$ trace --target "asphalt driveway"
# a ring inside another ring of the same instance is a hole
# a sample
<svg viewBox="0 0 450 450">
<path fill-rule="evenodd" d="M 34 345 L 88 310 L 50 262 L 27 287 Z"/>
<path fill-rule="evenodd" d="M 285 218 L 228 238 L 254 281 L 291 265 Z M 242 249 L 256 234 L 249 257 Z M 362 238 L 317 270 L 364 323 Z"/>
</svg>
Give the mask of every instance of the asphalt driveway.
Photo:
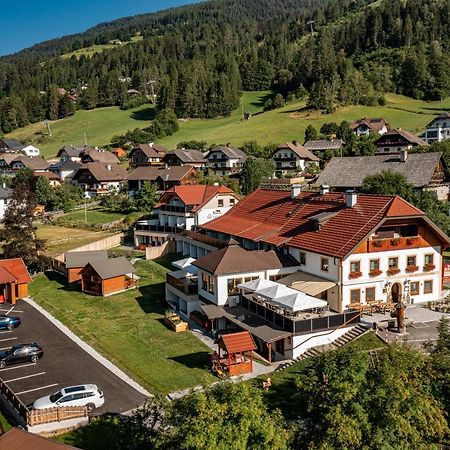
<svg viewBox="0 0 450 450">
<path fill-rule="evenodd" d="M 44 356 L 35 365 L 31 362 L 8 366 L 4 369 L 0 369 L 0 377 L 26 405 L 39 398 L 51 394 L 64 387 L 73 385 L 93 383 L 103 390 L 105 397 L 105 404 L 94 413 L 101 414 L 106 412 L 117 413 L 123 413 L 140 405 L 145 401 L 146 397 L 98 362 L 95 358 L 88 354 L 31 305 L 25 302 L 21 302 L 8 314 L 19 316 L 22 322 L 21 326 L 11 331 L 0 331 L 0 349 L 4 350 L 16 344 L 36 342 L 42 346 L 44 351 Z M 0 305 L 0 313 L 4 314 L 9 310 L 8 306 Z"/>
</svg>

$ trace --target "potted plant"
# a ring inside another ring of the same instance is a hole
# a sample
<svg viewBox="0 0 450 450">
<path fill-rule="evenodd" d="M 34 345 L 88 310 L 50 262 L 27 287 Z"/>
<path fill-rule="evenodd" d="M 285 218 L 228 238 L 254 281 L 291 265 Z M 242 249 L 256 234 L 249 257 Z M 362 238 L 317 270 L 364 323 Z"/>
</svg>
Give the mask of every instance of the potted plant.
<svg viewBox="0 0 450 450">
<path fill-rule="evenodd" d="M 189 329 L 188 323 L 184 322 L 173 310 L 166 310 L 164 317 L 165 322 L 172 330 L 176 332 L 180 332 L 185 331 Z"/>
<path fill-rule="evenodd" d="M 390 240 L 390 244 L 393 246 L 398 246 L 400 243 L 400 239 L 398 238 L 394 238 Z"/>
<path fill-rule="evenodd" d="M 400 271 L 400 269 L 396 267 L 392 267 L 388 269 L 387 274 L 391 276 L 394 275 L 398 274 Z"/>
<path fill-rule="evenodd" d="M 362 272 L 358 271 L 354 271 L 349 273 L 349 277 L 350 279 L 354 279 L 358 278 L 362 276 Z"/>
<path fill-rule="evenodd" d="M 406 272 L 411 273 L 416 272 L 418 270 L 418 266 L 416 265 L 408 265 L 406 268 Z"/>
<path fill-rule="evenodd" d="M 372 269 L 369 273 L 370 276 L 372 277 L 376 277 L 382 274 L 382 271 L 379 269 Z"/>
<path fill-rule="evenodd" d="M 408 237 L 406 241 L 407 245 L 412 245 L 416 243 L 418 239 L 417 237 Z"/>
<path fill-rule="evenodd" d="M 383 240 L 379 239 L 374 239 L 376 240 L 372 240 L 372 245 L 377 248 L 379 248 L 383 246 Z"/>
<path fill-rule="evenodd" d="M 435 269 L 435 265 L 430 263 L 428 263 L 424 265 L 423 269 L 426 273 L 427 272 L 431 271 Z"/>
</svg>

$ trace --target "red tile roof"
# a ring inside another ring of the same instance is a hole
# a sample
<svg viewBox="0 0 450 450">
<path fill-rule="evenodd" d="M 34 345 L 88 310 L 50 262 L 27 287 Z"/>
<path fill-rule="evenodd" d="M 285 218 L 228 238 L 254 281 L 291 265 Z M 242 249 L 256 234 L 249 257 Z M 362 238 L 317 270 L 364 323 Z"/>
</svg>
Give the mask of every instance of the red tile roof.
<svg viewBox="0 0 450 450">
<path fill-rule="evenodd" d="M 4 450 L 61 450 L 78 449 L 75 447 L 60 443 L 54 441 L 15 427 L 14 427 L 0 436 L 0 448 Z"/>
<path fill-rule="evenodd" d="M 424 213 L 398 197 L 358 194 L 356 206 L 346 207 L 345 194 L 339 193 L 330 193 L 322 195 L 314 192 L 302 192 L 296 199 L 291 199 L 290 192 L 259 189 L 242 200 L 226 214 L 203 225 L 203 229 L 219 232 L 232 236 L 266 243 L 278 246 L 285 244 L 297 248 L 335 257 L 344 258 L 386 218 L 399 217 L 410 215 L 426 217 Z M 321 213 L 330 213 L 328 220 L 322 221 L 318 230 L 314 217 Z"/>
<path fill-rule="evenodd" d="M 0 283 L 8 283 L 15 282 L 21 284 L 25 284 L 31 282 L 31 278 L 22 259 L 20 258 L 13 259 L 8 259 L 0 260 Z"/>
<path fill-rule="evenodd" d="M 219 341 L 219 346 L 227 351 L 227 353 L 237 353 L 256 350 L 256 345 L 251 334 L 247 330 L 242 332 L 222 335 Z"/>
<path fill-rule="evenodd" d="M 218 194 L 234 194 L 234 191 L 227 187 L 223 186 L 192 185 L 191 185 L 185 185 L 181 186 L 176 186 L 166 191 L 163 195 L 158 205 L 165 204 L 171 197 L 176 196 L 187 206 L 196 206 L 193 211 L 198 209 L 212 199 Z"/>
</svg>

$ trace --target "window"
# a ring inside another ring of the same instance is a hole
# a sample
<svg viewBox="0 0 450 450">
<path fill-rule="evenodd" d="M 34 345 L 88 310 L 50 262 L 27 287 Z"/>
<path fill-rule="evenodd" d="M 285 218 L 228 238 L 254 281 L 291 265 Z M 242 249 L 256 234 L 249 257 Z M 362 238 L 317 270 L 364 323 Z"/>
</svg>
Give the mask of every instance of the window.
<svg viewBox="0 0 450 450">
<path fill-rule="evenodd" d="M 218 207 L 223 207 L 224 205 L 224 200 L 222 199 L 218 199 Z"/>
<path fill-rule="evenodd" d="M 227 283 L 228 285 L 228 295 L 234 295 L 239 293 L 237 286 L 242 283 L 242 278 L 235 278 L 231 279 L 228 279 Z"/>
<path fill-rule="evenodd" d="M 283 274 L 280 274 L 276 275 L 271 275 L 269 276 L 269 280 L 275 282 L 285 277 L 287 275 Z"/>
<path fill-rule="evenodd" d="M 425 265 L 432 265 L 434 264 L 433 260 L 434 262 L 434 255 L 432 254 L 428 254 L 426 255 L 425 256 Z"/>
<path fill-rule="evenodd" d="M 329 259 L 327 258 L 321 258 L 321 270 L 324 271 L 328 272 L 329 268 Z"/>
<path fill-rule="evenodd" d="M 245 277 L 244 280 L 245 284 L 246 283 L 260 278 L 257 276 L 252 276 L 250 277 Z"/>
<path fill-rule="evenodd" d="M 370 287 L 366 288 L 366 303 L 368 302 L 375 301 L 375 287 Z"/>
<path fill-rule="evenodd" d="M 208 289 L 208 276 L 204 273 L 202 273 L 202 290 L 207 291 Z"/>
<path fill-rule="evenodd" d="M 232 198 L 230 200 L 230 206 L 234 206 L 235 204 L 235 200 L 236 199 Z"/>
<path fill-rule="evenodd" d="M 424 294 L 431 294 L 433 291 L 433 281 L 431 280 L 427 280 L 425 281 L 424 282 Z"/>
<path fill-rule="evenodd" d="M 419 282 L 411 282 L 410 285 L 410 294 L 413 295 L 419 295 Z"/>
<path fill-rule="evenodd" d="M 370 271 L 377 270 L 379 270 L 380 264 L 380 263 L 379 259 L 371 259 L 370 262 Z"/>
<path fill-rule="evenodd" d="M 209 276 L 208 279 L 208 283 L 209 287 L 208 292 L 212 294 L 216 293 L 215 292 L 215 281 L 213 276 Z"/>
<path fill-rule="evenodd" d="M 360 289 L 352 289 L 350 292 L 350 303 L 352 304 L 356 303 L 360 303 Z"/>
<path fill-rule="evenodd" d="M 350 262 L 350 272 L 360 272 L 360 261 L 352 261 L 354 262 Z"/>
<path fill-rule="evenodd" d="M 393 258 L 389 258 L 388 264 L 389 268 L 398 268 L 398 257 L 391 257 Z"/>
<path fill-rule="evenodd" d="M 299 255 L 299 259 L 300 265 L 306 265 L 306 253 L 304 252 L 300 252 Z"/>
<path fill-rule="evenodd" d="M 416 266 L 416 256 L 408 256 L 407 259 L 407 266 Z"/>
</svg>

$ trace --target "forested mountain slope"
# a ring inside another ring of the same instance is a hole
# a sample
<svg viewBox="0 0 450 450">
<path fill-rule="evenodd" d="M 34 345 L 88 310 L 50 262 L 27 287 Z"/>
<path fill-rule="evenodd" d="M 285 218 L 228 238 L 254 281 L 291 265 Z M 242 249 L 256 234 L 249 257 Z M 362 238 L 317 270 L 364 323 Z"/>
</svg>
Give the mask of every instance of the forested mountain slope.
<svg viewBox="0 0 450 450">
<path fill-rule="evenodd" d="M 75 88 L 84 82 L 88 87 L 81 92 L 79 106 L 86 109 L 102 106 L 121 105 L 130 87 L 146 94 L 150 92 L 149 80 L 153 80 L 159 108 L 171 108 L 181 117 L 207 118 L 227 115 L 237 107 L 241 90 L 271 89 L 287 98 L 308 96 L 308 107 L 331 111 L 338 105 L 359 104 L 371 105 L 383 102 L 383 92 L 395 92 L 421 99 L 439 99 L 450 94 L 450 0 L 280 0 L 215 0 L 155 14 L 137 16 L 99 25 L 81 34 L 47 42 L 0 60 L 0 124 L 5 132 L 34 121 L 62 117 L 54 87 Z M 121 46 L 86 57 L 63 59 L 56 56 L 75 49 L 116 39 L 127 40 L 139 31 L 145 39 L 132 45 Z M 119 78 L 131 80 L 125 84 Z"/>
</svg>

